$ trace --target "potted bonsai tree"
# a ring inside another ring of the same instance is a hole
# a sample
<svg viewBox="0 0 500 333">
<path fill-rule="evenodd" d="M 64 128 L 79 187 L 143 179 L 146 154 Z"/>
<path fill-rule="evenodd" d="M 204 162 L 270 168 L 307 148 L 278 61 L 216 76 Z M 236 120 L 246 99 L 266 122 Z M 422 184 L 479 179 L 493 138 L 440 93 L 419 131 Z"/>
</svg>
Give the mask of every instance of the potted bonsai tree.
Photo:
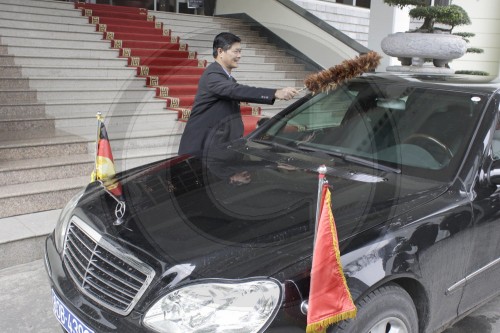
<svg viewBox="0 0 500 333">
<path fill-rule="evenodd" d="M 447 72 L 451 71 L 446 68 L 451 60 L 456 59 L 464 55 L 467 50 L 467 43 L 462 37 L 452 34 L 452 30 L 457 26 L 466 25 L 471 23 L 470 19 L 466 11 L 461 7 L 456 5 L 438 6 L 431 6 L 427 0 L 383 0 L 387 5 L 403 8 L 409 6 L 414 6 L 409 12 L 409 16 L 414 19 L 423 20 L 422 25 L 417 29 L 403 33 L 397 33 L 387 36 L 382 42 L 382 49 L 386 54 L 397 57 L 401 62 L 403 66 L 414 66 L 421 67 L 425 61 L 431 60 L 437 68 L 441 68 L 440 72 Z"/>
</svg>

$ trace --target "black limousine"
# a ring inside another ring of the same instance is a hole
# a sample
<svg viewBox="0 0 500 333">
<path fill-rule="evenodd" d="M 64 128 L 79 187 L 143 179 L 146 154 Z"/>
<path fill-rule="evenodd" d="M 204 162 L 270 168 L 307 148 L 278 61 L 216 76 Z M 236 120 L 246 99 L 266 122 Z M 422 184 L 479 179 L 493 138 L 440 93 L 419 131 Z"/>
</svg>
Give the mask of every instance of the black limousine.
<svg viewBox="0 0 500 333">
<path fill-rule="evenodd" d="M 67 332 L 258 333 L 300 333 L 305 332 L 317 202 L 318 166 L 325 165 L 339 240 L 342 265 L 348 287 L 357 306 L 357 317 L 329 327 L 327 332 L 372 333 L 435 333 L 500 292 L 500 161 L 499 82 L 475 82 L 458 76 L 401 75 L 372 73 L 351 80 L 326 93 L 308 94 L 243 138 L 233 142 L 215 155 L 178 156 L 121 172 L 116 176 L 123 189 L 123 206 L 98 182 L 91 183 L 70 201 L 62 211 L 55 230 L 46 240 L 46 267 L 51 284 L 55 315 Z M 230 176 L 245 173 L 246 182 L 233 183 Z"/>
</svg>

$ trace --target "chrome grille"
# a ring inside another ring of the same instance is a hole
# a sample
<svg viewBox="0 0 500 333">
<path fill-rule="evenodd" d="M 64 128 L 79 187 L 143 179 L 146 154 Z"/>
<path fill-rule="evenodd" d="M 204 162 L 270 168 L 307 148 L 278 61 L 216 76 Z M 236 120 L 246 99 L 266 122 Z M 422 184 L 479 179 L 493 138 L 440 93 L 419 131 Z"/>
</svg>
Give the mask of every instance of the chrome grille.
<svg viewBox="0 0 500 333">
<path fill-rule="evenodd" d="M 74 215 L 69 225 L 66 237 L 63 256 L 65 266 L 71 277 L 83 293 L 102 305 L 119 314 L 128 315 L 151 282 L 155 273 L 153 269 L 125 251 L 118 246 L 105 239 L 101 235 Z"/>
</svg>

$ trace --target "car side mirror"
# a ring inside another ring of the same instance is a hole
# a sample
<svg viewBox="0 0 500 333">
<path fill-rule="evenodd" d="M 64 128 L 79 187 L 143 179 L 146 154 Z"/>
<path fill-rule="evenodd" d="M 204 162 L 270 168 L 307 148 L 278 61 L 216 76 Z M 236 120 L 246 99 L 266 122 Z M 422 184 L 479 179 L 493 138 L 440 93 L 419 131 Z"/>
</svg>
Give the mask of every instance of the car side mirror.
<svg viewBox="0 0 500 333">
<path fill-rule="evenodd" d="M 488 172 L 488 179 L 490 184 L 498 186 L 499 184 L 500 186 L 500 160 L 494 160 L 491 165 Z"/>
</svg>

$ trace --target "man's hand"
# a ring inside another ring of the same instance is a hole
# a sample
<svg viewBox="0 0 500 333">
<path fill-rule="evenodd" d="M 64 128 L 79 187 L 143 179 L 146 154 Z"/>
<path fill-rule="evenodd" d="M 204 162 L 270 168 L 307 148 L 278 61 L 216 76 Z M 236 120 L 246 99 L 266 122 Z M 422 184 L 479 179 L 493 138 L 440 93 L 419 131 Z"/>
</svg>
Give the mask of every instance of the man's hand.
<svg viewBox="0 0 500 333">
<path fill-rule="evenodd" d="M 276 90 L 275 94 L 275 98 L 282 100 L 289 100 L 299 93 L 299 92 L 296 88 L 292 87 L 287 87 L 285 88 L 284 88 Z"/>
<path fill-rule="evenodd" d="M 251 176 L 249 172 L 247 171 L 242 171 L 231 176 L 229 180 L 229 183 L 232 185 L 239 186 L 247 184 L 251 182 Z"/>
</svg>

